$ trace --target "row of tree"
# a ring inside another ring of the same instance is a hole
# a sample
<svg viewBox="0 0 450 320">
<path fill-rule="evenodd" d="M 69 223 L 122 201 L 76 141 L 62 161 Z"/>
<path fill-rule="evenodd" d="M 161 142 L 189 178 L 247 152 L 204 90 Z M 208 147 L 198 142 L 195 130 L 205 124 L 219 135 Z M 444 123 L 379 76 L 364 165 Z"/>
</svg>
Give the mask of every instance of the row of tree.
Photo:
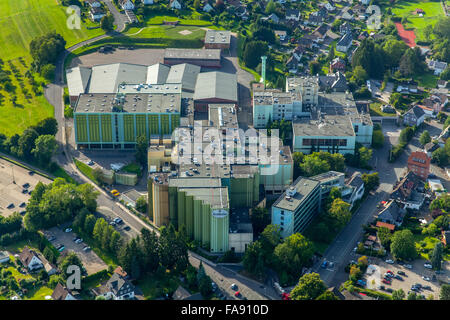
<svg viewBox="0 0 450 320">
<path fill-rule="evenodd" d="M 307 155 L 300 152 L 293 152 L 294 172 L 294 180 L 301 175 L 309 177 L 323 173 L 331 170 L 336 171 L 343 172 L 345 167 L 345 159 L 343 155 L 338 153 L 330 154 L 332 153 L 320 151 Z"/>
</svg>

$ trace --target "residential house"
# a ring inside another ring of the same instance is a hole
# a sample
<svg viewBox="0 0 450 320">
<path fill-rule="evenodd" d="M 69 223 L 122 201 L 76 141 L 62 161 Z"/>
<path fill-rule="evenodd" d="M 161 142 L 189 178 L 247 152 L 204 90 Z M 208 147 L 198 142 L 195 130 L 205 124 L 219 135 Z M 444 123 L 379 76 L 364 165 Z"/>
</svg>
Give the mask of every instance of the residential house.
<svg viewBox="0 0 450 320">
<path fill-rule="evenodd" d="M 336 50 L 342 52 L 346 53 L 348 51 L 352 44 L 353 38 L 351 33 L 346 33 L 339 41 L 336 46 Z"/>
<path fill-rule="evenodd" d="M 365 189 L 364 185 L 364 181 L 362 180 L 362 176 L 360 172 L 355 172 L 346 184 L 345 186 L 348 191 L 349 189 L 349 192 L 345 192 L 342 193 L 343 197 L 343 200 L 350 204 L 352 209 L 353 205 L 354 207 L 355 202 L 359 200 L 363 197 Z"/>
<path fill-rule="evenodd" d="M 125 10 L 134 10 L 135 8 L 135 7 L 134 3 L 130 0 L 119 0 L 119 4 L 122 9 Z"/>
<path fill-rule="evenodd" d="M 311 49 L 313 44 L 313 42 L 312 38 L 315 38 L 310 35 L 306 35 L 297 40 L 299 41 L 297 42 L 298 46 L 304 49 Z"/>
<path fill-rule="evenodd" d="M 432 142 L 428 142 L 430 143 L 425 144 L 423 150 L 427 155 L 427 156 L 431 158 L 432 157 L 432 153 L 440 147 L 439 144 L 436 144 Z"/>
<path fill-rule="evenodd" d="M 433 112 L 437 114 L 443 110 L 448 103 L 449 102 L 449 98 L 447 94 L 432 91 L 429 97 L 424 99 L 421 104 L 433 110 Z"/>
<path fill-rule="evenodd" d="M 439 75 L 446 69 L 448 64 L 446 62 L 442 62 L 437 60 L 430 60 L 428 63 L 428 67 L 432 70 L 434 71 L 434 75 Z"/>
<path fill-rule="evenodd" d="M 377 220 L 376 227 L 381 228 L 383 227 L 389 229 L 387 230 L 394 231 L 395 229 L 395 225 L 393 224 L 388 223 L 380 221 L 378 221 Z"/>
<path fill-rule="evenodd" d="M 235 15 L 239 17 L 243 20 L 247 20 L 248 18 L 248 13 L 245 6 L 240 5 L 235 8 Z"/>
<path fill-rule="evenodd" d="M 31 249 L 27 246 L 25 246 L 21 253 L 19 255 L 19 259 L 23 265 L 25 267 L 31 272 L 40 269 L 44 267 L 43 263 L 39 257 L 36 251 L 35 251 Z"/>
<path fill-rule="evenodd" d="M 214 10 L 213 6 L 208 2 L 207 1 L 205 5 L 204 3 L 203 10 L 202 8 L 203 11 L 208 13 Z"/>
<path fill-rule="evenodd" d="M 426 114 L 425 113 L 423 109 L 417 106 L 414 106 L 404 114 L 403 119 L 403 124 L 409 126 L 418 126 L 424 122 Z"/>
<path fill-rule="evenodd" d="M 343 11 L 342 16 L 341 14 L 342 19 L 350 21 L 354 19 L 354 15 L 355 15 L 354 11 L 352 9 L 348 9 L 348 10 Z"/>
<path fill-rule="evenodd" d="M 98 0 L 86 0 L 86 2 L 90 5 L 88 6 L 95 8 L 93 7 L 100 8 L 101 6 L 101 2 Z"/>
<path fill-rule="evenodd" d="M 391 105 L 387 105 L 389 104 L 385 105 L 382 105 L 381 108 L 382 112 L 386 113 L 390 113 L 395 114 L 396 112 L 395 108 Z"/>
<path fill-rule="evenodd" d="M 338 71 L 345 73 L 346 67 L 346 65 L 345 61 L 341 58 L 339 57 L 335 57 L 330 63 L 330 72 L 333 73 L 334 73 Z"/>
<path fill-rule="evenodd" d="M 98 21 L 102 19 L 105 15 L 105 14 L 104 10 L 100 7 L 91 7 L 90 10 L 90 16 L 93 21 Z"/>
<path fill-rule="evenodd" d="M 408 171 L 405 177 L 402 178 L 399 183 L 395 184 L 393 191 L 390 196 L 390 199 L 393 199 L 404 207 L 404 209 L 410 209 L 419 210 L 423 203 L 425 199 L 424 190 L 425 182 L 417 175 L 412 171 Z"/>
<path fill-rule="evenodd" d="M 175 300 L 203 300 L 203 298 L 201 294 L 199 293 L 192 295 L 188 290 L 181 286 L 180 285 L 174 293 L 173 292 L 172 299 Z"/>
<path fill-rule="evenodd" d="M 358 36 L 358 40 L 361 41 L 362 41 L 367 38 L 368 38 L 369 35 L 367 31 L 362 31 Z"/>
<path fill-rule="evenodd" d="M 135 288 L 133 284 L 128 280 L 118 273 L 113 273 L 110 279 L 104 284 L 99 287 L 93 289 L 94 294 L 97 296 L 101 295 L 105 297 L 106 299 L 111 300 L 125 300 L 134 299 L 135 295 Z"/>
<path fill-rule="evenodd" d="M 301 17 L 301 14 L 300 10 L 296 9 L 287 9 L 285 19 L 288 20 L 300 21 Z"/>
<path fill-rule="evenodd" d="M 58 281 L 58 283 L 53 292 L 51 296 L 52 298 L 52 300 L 77 300 L 75 297 L 76 294 L 72 292 L 72 291 L 68 289 L 60 283 Z"/>
<path fill-rule="evenodd" d="M 150 5 L 154 3 L 154 0 L 143 0 L 143 4 L 146 5 Z"/>
<path fill-rule="evenodd" d="M 324 5 L 324 7 L 325 9 L 331 12 L 333 12 L 336 8 L 332 2 L 330 1 L 328 2 Z"/>
<path fill-rule="evenodd" d="M 326 75 L 328 76 L 319 76 L 319 85 L 320 91 L 342 92 L 347 92 L 348 88 L 347 82 L 344 74 L 338 71 L 337 73 Z"/>
<path fill-rule="evenodd" d="M 307 21 L 303 22 L 306 24 L 313 25 L 313 26 L 317 26 L 324 22 L 324 18 L 321 16 L 310 14 Z"/>
<path fill-rule="evenodd" d="M 0 263 L 4 263 L 9 261 L 10 260 L 9 253 L 6 251 L 0 251 Z"/>
<path fill-rule="evenodd" d="M 400 83 L 399 85 L 398 83 L 397 90 L 395 91 L 406 94 L 413 93 L 418 93 L 418 89 L 417 84 L 411 83 Z"/>
<path fill-rule="evenodd" d="M 297 73 L 298 69 L 299 62 L 293 55 L 287 60 L 286 65 L 287 67 L 289 72 L 294 74 Z"/>
<path fill-rule="evenodd" d="M 390 200 L 378 215 L 378 219 L 379 219 L 383 222 L 399 226 L 402 224 L 404 216 L 406 212 L 406 210 L 405 210 L 399 206 L 395 200 Z"/>
<path fill-rule="evenodd" d="M 357 15 L 359 20 L 365 20 L 367 16 L 366 11 L 366 7 L 362 5 L 356 4 L 358 5 L 353 6 L 353 10 L 356 14 Z"/>
<path fill-rule="evenodd" d="M 276 24 L 279 24 L 280 20 L 280 18 L 274 13 L 270 14 L 270 15 L 266 17 L 262 17 L 261 20 L 266 21 L 270 21 Z"/>
<path fill-rule="evenodd" d="M 440 197 L 442 195 L 447 193 L 447 191 L 443 185 L 440 179 L 428 179 L 428 182 L 427 180 L 430 189 L 434 194 L 436 197 Z"/>
<path fill-rule="evenodd" d="M 301 46 L 297 46 L 293 51 L 292 56 L 298 61 L 296 62 L 300 62 L 301 59 L 305 51 L 305 49 Z"/>
<path fill-rule="evenodd" d="M 408 170 L 413 172 L 418 176 L 424 180 L 426 180 L 428 177 L 430 170 L 430 165 L 431 159 L 429 158 L 425 152 L 415 151 L 417 152 L 412 152 L 408 159 Z"/>
<path fill-rule="evenodd" d="M 448 85 L 448 81 L 444 80 L 441 80 L 441 79 L 437 81 L 437 88 L 442 89 L 447 88 Z"/>
<path fill-rule="evenodd" d="M 287 32 L 284 30 L 275 30 L 274 32 L 276 36 L 281 40 L 279 41 L 285 41 L 287 36 Z"/>
<path fill-rule="evenodd" d="M 346 22 L 344 22 L 339 28 L 339 32 L 342 34 L 351 33 L 353 29 L 350 23 Z"/>
<path fill-rule="evenodd" d="M 317 43 L 323 42 L 325 38 L 326 34 L 328 30 L 328 25 L 326 24 L 322 24 L 322 25 L 318 27 L 313 31 L 311 35 L 313 36 L 313 41 Z"/>
<path fill-rule="evenodd" d="M 361 4 L 367 6 L 369 5 L 371 0 L 360 0 Z"/>
<path fill-rule="evenodd" d="M 180 10 L 182 7 L 181 2 L 178 0 L 170 0 L 170 4 L 169 5 L 171 9 L 175 9 Z"/>
</svg>

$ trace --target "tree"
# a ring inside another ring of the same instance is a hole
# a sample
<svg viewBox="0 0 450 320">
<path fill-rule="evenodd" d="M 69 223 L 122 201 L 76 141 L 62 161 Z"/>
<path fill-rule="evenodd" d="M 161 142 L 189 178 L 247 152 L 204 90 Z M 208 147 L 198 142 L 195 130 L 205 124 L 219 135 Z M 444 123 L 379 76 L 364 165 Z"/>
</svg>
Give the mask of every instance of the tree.
<svg viewBox="0 0 450 320">
<path fill-rule="evenodd" d="M 198 11 L 201 7 L 201 4 L 200 0 L 194 0 L 194 2 L 193 7 L 196 8 L 194 9 Z"/>
<path fill-rule="evenodd" d="M 434 269 L 440 271 L 441 269 L 441 262 L 443 258 L 443 247 L 441 242 L 437 242 L 433 250 L 431 257 L 431 263 Z"/>
<path fill-rule="evenodd" d="M 86 217 L 84 225 L 84 231 L 90 236 L 94 235 L 93 234 L 93 231 L 96 223 L 96 219 L 94 215 L 91 214 Z"/>
<path fill-rule="evenodd" d="M 429 41 L 430 41 L 432 33 L 433 33 L 433 26 L 430 24 L 428 24 L 428 26 L 427 24 L 423 30 L 423 33 L 426 40 Z"/>
<path fill-rule="evenodd" d="M 435 210 L 439 209 L 447 213 L 449 213 L 450 211 L 450 194 L 446 193 L 448 194 L 443 194 L 432 201 L 430 205 L 430 210 Z"/>
<path fill-rule="evenodd" d="M 341 228 L 348 223 L 351 217 L 351 213 L 349 209 L 351 205 L 338 198 L 333 201 L 327 215 L 331 218 L 335 225 L 334 229 L 337 230 Z"/>
<path fill-rule="evenodd" d="M 421 55 L 420 48 L 417 48 L 418 50 L 412 48 L 408 48 L 400 59 L 399 70 L 400 74 L 405 77 L 409 77 L 414 75 L 424 70 L 424 64 L 422 60 Z"/>
<path fill-rule="evenodd" d="M 260 241 L 255 241 L 247 246 L 244 254 L 243 261 L 243 265 L 246 271 L 258 277 L 262 277 L 264 274 L 264 259 L 262 245 Z"/>
<path fill-rule="evenodd" d="M 326 290 L 326 291 L 316 298 L 316 300 L 339 300 L 339 298 L 331 291 L 330 290 Z"/>
<path fill-rule="evenodd" d="M 311 75 L 314 75 L 319 74 L 320 70 L 321 67 L 319 62 L 317 61 L 311 61 L 309 64 L 309 68 Z"/>
<path fill-rule="evenodd" d="M 440 295 L 440 300 L 450 300 L 450 285 L 448 284 L 444 284 L 441 286 Z"/>
<path fill-rule="evenodd" d="M 80 269 L 80 271 L 83 267 L 82 263 L 79 257 L 73 252 L 69 252 L 61 262 L 59 266 L 60 266 L 62 276 L 65 280 L 69 276 L 66 272 L 69 266 L 74 265 L 78 266 Z"/>
<path fill-rule="evenodd" d="M 148 212 L 147 211 L 147 200 L 145 196 L 140 196 L 136 201 L 136 208 L 139 212 L 144 213 Z"/>
<path fill-rule="evenodd" d="M 358 151 L 359 151 L 359 155 L 360 163 L 359 162 L 360 167 L 364 168 L 368 166 L 368 163 L 372 157 L 372 153 L 373 153 L 372 149 L 369 149 L 365 147 L 361 147 Z"/>
<path fill-rule="evenodd" d="M 302 163 L 304 158 L 304 154 L 300 152 L 294 152 L 292 155 L 293 159 L 294 169 L 293 177 L 294 181 L 300 176 L 301 172 L 301 163 Z"/>
<path fill-rule="evenodd" d="M 147 164 L 148 147 L 148 143 L 147 139 L 145 135 L 141 135 L 136 138 L 136 151 L 135 155 L 136 161 L 145 167 Z"/>
<path fill-rule="evenodd" d="M 449 162 L 449 157 L 448 155 L 443 148 L 440 148 L 433 151 L 432 156 L 432 161 L 436 163 L 437 163 L 437 165 L 441 167 L 445 167 Z"/>
<path fill-rule="evenodd" d="M 100 184 L 102 185 L 104 182 L 104 177 L 102 169 L 99 167 L 97 167 L 92 170 L 92 172 L 93 178 Z"/>
<path fill-rule="evenodd" d="M 267 208 L 261 207 L 257 207 L 252 210 L 251 219 L 254 232 L 257 234 L 261 233 L 265 228 L 266 226 L 270 224 L 271 220 L 271 217 Z"/>
<path fill-rule="evenodd" d="M 380 238 L 381 245 L 385 248 L 390 248 L 391 241 L 392 235 L 390 230 L 384 227 L 380 227 L 377 233 L 379 240 Z"/>
<path fill-rule="evenodd" d="M 105 32 L 109 32 L 113 30 L 114 28 L 114 18 L 112 15 L 108 14 L 109 15 L 106 15 L 101 19 L 100 24 L 101 29 L 105 31 Z"/>
<path fill-rule="evenodd" d="M 412 233 L 409 229 L 405 229 L 400 231 L 395 232 L 392 238 L 391 247 L 391 252 L 395 259 L 402 260 L 411 260 L 417 257 L 417 253 L 414 238 Z"/>
<path fill-rule="evenodd" d="M 352 66 L 354 70 L 358 66 L 362 66 L 362 69 L 366 71 L 369 77 L 373 78 L 382 79 L 384 72 L 384 63 L 383 59 L 384 53 L 382 49 L 371 39 L 367 39 L 363 40 L 361 44 L 356 51 L 352 58 Z"/>
<path fill-rule="evenodd" d="M 66 43 L 63 37 L 55 32 L 51 32 L 36 38 L 31 41 L 30 46 L 30 53 L 33 59 L 33 63 L 39 72 L 42 66 L 55 63 L 60 53 L 64 51 Z"/>
<path fill-rule="evenodd" d="M 277 266 L 274 266 L 280 270 L 284 270 L 291 276 L 295 278 L 299 276 L 303 267 L 304 267 L 308 264 L 314 253 L 314 247 L 312 243 L 300 233 L 295 233 L 285 239 L 285 241 L 277 246 L 274 251 L 274 253 L 277 262 Z"/>
<path fill-rule="evenodd" d="M 362 180 L 363 180 L 366 192 L 369 192 L 376 189 L 379 185 L 379 176 L 378 172 L 373 172 L 375 173 L 367 174 L 363 174 L 362 176 Z"/>
<path fill-rule="evenodd" d="M 324 282 L 320 278 L 319 274 L 315 273 L 309 273 L 304 275 L 300 278 L 298 283 L 291 292 L 290 296 L 292 300 L 312 300 L 316 299 L 323 294 L 326 290 L 326 286 Z"/>
<path fill-rule="evenodd" d="M 268 47 L 266 42 L 262 41 L 258 40 L 260 41 L 251 41 L 246 44 L 245 47 L 243 55 L 243 60 L 245 64 L 246 67 L 253 69 L 257 67 L 260 62 L 260 57 L 266 54 L 268 50 Z"/>
<path fill-rule="evenodd" d="M 402 300 L 406 297 L 405 292 L 401 289 L 393 291 L 392 295 L 392 299 L 395 300 Z"/>
<path fill-rule="evenodd" d="M 304 157 L 303 163 L 301 165 L 302 172 L 304 172 L 306 176 L 312 176 L 329 171 L 330 170 L 330 166 L 328 162 L 324 160 L 321 160 L 317 154 L 312 154 Z"/>
<path fill-rule="evenodd" d="M 396 67 L 399 65 L 401 57 L 403 56 L 408 47 L 403 41 L 395 39 L 391 39 L 387 41 L 386 41 L 383 47 L 383 50 L 385 54 L 385 62 L 388 67 Z"/>
<path fill-rule="evenodd" d="M 54 65 L 50 64 L 45 64 L 41 69 L 41 74 L 46 80 L 51 81 L 53 80 L 55 75 L 55 71 L 56 67 Z"/>
<path fill-rule="evenodd" d="M 35 141 L 35 146 L 33 150 L 32 148 L 32 153 L 41 165 L 47 167 L 50 165 L 52 156 L 55 154 L 58 148 L 58 145 L 54 136 L 52 135 L 40 135 Z"/>
<path fill-rule="evenodd" d="M 20 137 L 18 141 L 18 145 L 16 151 L 17 156 L 26 159 L 31 159 L 32 153 L 32 151 L 35 146 L 35 141 L 38 137 L 39 136 L 35 129 L 29 128 L 28 127 Z"/>
<path fill-rule="evenodd" d="M 375 130 L 373 131 L 372 140 L 372 147 L 376 148 L 380 148 L 384 145 L 384 141 L 385 139 L 382 130 Z"/>
<path fill-rule="evenodd" d="M 431 137 L 428 131 L 426 129 L 420 136 L 419 141 L 421 145 L 424 145 L 430 142 L 431 142 Z"/>
<path fill-rule="evenodd" d="M 359 65 L 354 68 L 352 78 L 351 76 L 351 81 L 354 81 L 356 84 L 361 85 L 365 83 L 365 82 L 368 78 L 367 72 L 360 66 Z"/>
<path fill-rule="evenodd" d="M 58 124 L 56 119 L 54 118 L 46 118 L 42 120 L 37 124 L 38 125 L 32 127 L 38 134 L 39 135 L 51 135 L 55 136 L 58 130 Z"/>
</svg>

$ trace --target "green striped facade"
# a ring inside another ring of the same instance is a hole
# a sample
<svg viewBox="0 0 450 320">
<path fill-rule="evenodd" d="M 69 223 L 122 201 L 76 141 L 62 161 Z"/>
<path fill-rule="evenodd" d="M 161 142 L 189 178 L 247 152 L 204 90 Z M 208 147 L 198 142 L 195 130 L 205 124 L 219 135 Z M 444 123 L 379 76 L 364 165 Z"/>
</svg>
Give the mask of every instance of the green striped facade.
<svg viewBox="0 0 450 320">
<path fill-rule="evenodd" d="M 180 124 L 180 113 L 159 114 L 119 113 L 86 113 L 76 112 L 74 116 L 75 140 L 77 145 L 82 145 L 88 148 L 92 148 L 101 149 L 106 148 L 123 149 L 127 147 L 134 147 L 137 137 L 144 134 L 148 140 L 152 137 L 157 136 L 161 138 L 165 135 L 170 135 Z"/>
<path fill-rule="evenodd" d="M 258 172 L 252 175 L 254 176 L 239 178 L 234 177 L 230 179 L 230 186 L 229 190 L 230 202 L 230 207 L 233 208 L 252 207 L 259 202 L 259 192 L 260 176 Z"/>
</svg>

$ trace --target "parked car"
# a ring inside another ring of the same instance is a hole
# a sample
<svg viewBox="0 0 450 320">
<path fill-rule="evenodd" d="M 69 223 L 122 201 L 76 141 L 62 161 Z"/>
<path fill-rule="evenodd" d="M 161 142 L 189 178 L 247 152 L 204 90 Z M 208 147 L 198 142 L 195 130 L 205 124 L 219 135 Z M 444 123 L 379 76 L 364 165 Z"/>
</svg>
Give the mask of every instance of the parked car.
<svg viewBox="0 0 450 320">
<path fill-rule="evenodd" d="M 381 281 L 386 284 L 391 284 L 391 281 L 388 279 L 385 278 Z"/>
<path fill-rule="evenodd" d="M 27 203 L 23 202 L 18 206 L 22 208 L 26 206 L 26 204 Z"/>
<path fill-rule="evenodd" d="M 23 194 L 27 194 L 28 192 L 28 190 L 27 189 L 23 189 L 22 192 Z"/>
<path fill-rule="evenodd" d="M 360 287 L 365 287 L 366 285 L 366 281 L 360 279 L 360 280 L 357 281 L 357 285 L 362 286 Z"/>
<path fill-rule="evenodd" d="M 236 291 L 234 295 L 236 296 L 234 297 L 239 297 L 240 295 L 240 291 Z"/>
<path fill-rule="evenodd" d="M 393 289 L 391 288 L 387 288 L 386 291 L 390 293 L 394 292 L 393 291 Z"/>
<path fill-rule="evenodd" d="M 422 276 L 422 279 L 426 281 L 431 281 L 431 278 L 430 278 L 426 276 Z"/>
<path fill-rule="evenodd" d="M 28 173 L 30 176 L 34 175 L 34 172 L 32 171 L 28 171 Z"/>
<path fill-rule="evenodd" d="M 124 226 L 123 229 L 127 231 L 129 231 L 131 228 L 128 226 Z"/>
<path fill-rule="evenodd" d="M 121 218 L 117 217 L 113 220 L 116 224 L 121 224 L 123 221 Z"/>
<path fill-rule="evenodd" d="M 405 264 L 405 267 L 409 269 L 412 269 L 413 268 L 412 265 L 408 264 Z"/>
<path fill-rule="evenodd" d="M 80 238 L 78 237 L 74 237 L 73 240 L 75 242 Z"/>
<path fill-rule="evenodd" d="M 65 231 L 67 233 L 71 232 L 73 230 L 70 228 L 66 228 Z"/>
<path fill-rule="evenodd" d="M 115 224 L 117 223 L 113 221 L 112 220 L 109 224 L 113 226 L 117 225 Z"/>
<path fill-rule="evenodd" d="M 87 161 L 87 165 L 92 166 L 94 165 L 94 162 L 92 160 L 88 160 L 90 161 Z"/>
<path fill-rule="evenodd" d="M 385 262 L 389 264 L 394 264 L 394 261 L 391 259 L 387 259 Z"/>
<path fill-rule="evenodd" d="M 321 268 L 324 268 L 324 270 L 327 266 L 327 261 L 325 261 L 327 260 L 323 261 L 322 265 L 321 263 Z"/>
<path fill-rule="evenodd" d="M 79 244 L 83 242 L 83 239 L 79 238 L 81 239 L 77 239 L 75 242 L 75 243 Z"/>
<path fill-rule="evenodd" d="M 238 287 L 237 286 L 234 282 L 230 287 L 232 290 L 237 290 Z"/>
<path fill-rule="evenodd" d="M 26 183 L 21 186 L 25 189 L 28 189 L 30 186 L 30 184 L 28 183 Z"/>
<path fill-rule="evenodd" d="M 10 203 L 7 207 L 7 209 L 11 209 L 15 207 L 13 203 Z"/>
<path fill-rule="evenodd" d="M 52 241 L 56 239 L 56 237 L 52 235 L 47 238 L 49 240 L 47 241 Z"/>
<path fill-rule="evenodd" d="M 428 263 L 426 263 L 425 262 L 424 267 L 428 269 L 432 269 L 432 265 Z"/>
<path fill-rule="evenodd" d="M 59 248 L 58 251 L 61 252 L 65 250 L 65 247 L 63 246 Z"/>
<path fill-rule="evenodd" d="M 397 272 L 399 275 L 406 276 L 406 273 L 402 271 L 399 271 Z"/>
<path fill-rule="evenodd" d="M 86 252 L 91 250 L 91 248 L 87 246 L 83 248 L 83 252 L 84 250 Z"/>
<path fill-rule="evenodd" d="M 385 290 L 386 289 L 384 285 L 380 285 L 379 287 L 378 285 L 378 289 L 383 290 Z"/>
<path fill-rule="evenodd" d="M 399 275 L 395 275 L 394 278 L 399 280 L 402 281 L 403 281 L 403 278 Z"/>
<path fill-rule="evenodd" d="M 58 244 L 54 247 L 57 249 L 61 248 L 62 247 L 64 246 L 62 244 Z"/>
</svg>

